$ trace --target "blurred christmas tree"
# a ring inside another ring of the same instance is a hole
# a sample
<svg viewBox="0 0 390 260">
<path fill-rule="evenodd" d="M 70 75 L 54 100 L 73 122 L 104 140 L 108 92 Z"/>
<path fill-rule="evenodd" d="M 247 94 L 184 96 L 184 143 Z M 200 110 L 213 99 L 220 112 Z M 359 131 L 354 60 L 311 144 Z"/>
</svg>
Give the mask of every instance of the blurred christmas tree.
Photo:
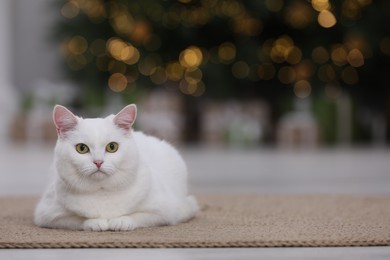
<svg viewBox="0 0 390 260">
<path fill-rule="evenodd" d="M 137 89 L 162 87 L 178 91 L 189 97 L 263 97 L 273 104 L 282 96 L 293 96 L 304 98 L 318 94 L 334 99 L 345 91 L 349 92 L 360 102 L 383 110 L 389 102 L 390 61 L 390 0 L 346 0 L 340 1 L 318 0 L 266 0 L 262 1 L 214 0 L 60 0 L 59 7 L 62 17 L 55 30 L 56 39 L 61 42 L 67 72 L 78 84 L 82 90 L 83 104 L 102 105 L 106 91 L 120 92 L 127 98 Z"/>
</svg>

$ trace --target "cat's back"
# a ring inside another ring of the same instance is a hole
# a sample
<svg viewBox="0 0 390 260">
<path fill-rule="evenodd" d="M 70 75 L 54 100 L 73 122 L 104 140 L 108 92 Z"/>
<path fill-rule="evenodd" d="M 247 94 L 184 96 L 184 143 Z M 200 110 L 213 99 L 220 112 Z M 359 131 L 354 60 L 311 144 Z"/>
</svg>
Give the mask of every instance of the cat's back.
<svg viewBox="0 0 390 260">
<path fill-rule="evenodd" d="M 150 168 L 158 170 L 160 172 L 164 171 L 171 172 L 176 172 L 176 174 L 186 174 L 186 166 L 180 154 L 172 145 L 165 141 L 152 136 L 147 135 L 142 132 L 133 132 L 134 139 L 139 151 L 141 158 L 148 164 Z"/>
<path fill-rule="evenodd" d="M 172 145 L 167 142 L 156 137 L 145 134 L 142 132 L 138 131 L 134 131 L 133 134 L 134 139 L 137 146 L 141 154 L 149 154 L 151 158 L 152 157 L 156 156 L 160 157 L 162 155 L 166 155 L 163 157 L 173 157 L 170 159 L 176 159 L 181 158 L 180 154 L 178 152 Z"/>
</svg>

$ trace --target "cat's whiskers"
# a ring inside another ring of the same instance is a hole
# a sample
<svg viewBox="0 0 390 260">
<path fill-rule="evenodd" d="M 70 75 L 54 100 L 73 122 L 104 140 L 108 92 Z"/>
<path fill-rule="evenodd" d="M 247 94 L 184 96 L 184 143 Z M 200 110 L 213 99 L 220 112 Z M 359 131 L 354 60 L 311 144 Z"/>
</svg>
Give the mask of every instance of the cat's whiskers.
<svg viewBox="0 0 390 260">
<path fill-rule="evenodd" d="M 81 169 L 79 171 L 83 177 L 85 176 L 89 176 L 93 174 L 99 170 L 94 166 L 87 166 L 85 167 L 84 167 Z"/>
<path fill-rule="evenodd" d="M 108 175 L 113 175 L 115 173 L 116 169 L 116 168 L 110 165 L 106 165 L 103 170 L 104 173 Z"/>
</svg>

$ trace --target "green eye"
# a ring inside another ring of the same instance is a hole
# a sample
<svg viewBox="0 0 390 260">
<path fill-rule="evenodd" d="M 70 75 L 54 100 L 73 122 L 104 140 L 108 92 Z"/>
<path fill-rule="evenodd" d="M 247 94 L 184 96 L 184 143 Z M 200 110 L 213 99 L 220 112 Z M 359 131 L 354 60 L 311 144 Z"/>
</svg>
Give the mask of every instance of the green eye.
<svg viewBox="0 0 390 260">
<path fill-rule="evenodd" d="M 89 152 L 89 147 L 86 145 L 82 143 L 80 143 L 76 145 L 76 151 L 81 154 L 85 154 Z"/>
<path fill-rule="evenodd" d="M 111 143 L 107 144 L 106 149 L 107 152 L 112 153 L 113 153 L 117 151 L 119 146 L 118 147 L 118 143 L 114 142 L 109 142 Z"/>
</svg>

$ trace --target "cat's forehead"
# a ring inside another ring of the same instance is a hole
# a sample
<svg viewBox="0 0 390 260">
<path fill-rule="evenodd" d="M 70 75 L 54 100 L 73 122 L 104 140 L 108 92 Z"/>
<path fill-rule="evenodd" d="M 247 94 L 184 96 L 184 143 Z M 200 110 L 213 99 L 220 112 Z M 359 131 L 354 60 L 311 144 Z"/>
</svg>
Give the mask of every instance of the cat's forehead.
<svg viewBox="0 0 390 260">
<path fill-rule="evenodd" d="M 77 129 L 75 132 L 78 138 L 81 138 L 85 140 L 85 142 L 91 142 L 96 143 L 94 142 L 100 141 L 104 142 L 108 139 L 118 135 L 118 131 L 110 118 L 88 118 L 79 120 Z"/>
<path fill-rule="evenodd" d="M 80 119 L 78 123 L 78 127 L 80 131 L 90 131 L 97 132 L 106 130 L 110 125 L 108 121 L 104 118 L 86 118 L 84 119 Z"/>
</svg>

